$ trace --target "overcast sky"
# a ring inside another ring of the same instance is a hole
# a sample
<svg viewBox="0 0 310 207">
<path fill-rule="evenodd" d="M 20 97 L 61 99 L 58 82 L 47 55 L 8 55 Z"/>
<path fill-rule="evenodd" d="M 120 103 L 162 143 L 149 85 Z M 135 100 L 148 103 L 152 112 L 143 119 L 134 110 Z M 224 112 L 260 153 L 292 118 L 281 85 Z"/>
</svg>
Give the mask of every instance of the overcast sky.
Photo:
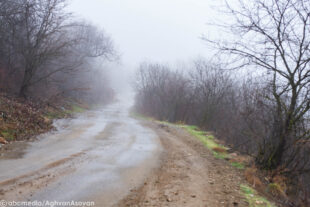
<svg viewBox="0 0 310 207">
<path fill-rule="evenodd" d="M 169 62 L 185 61 L 200 56 L 208 56 L 208 49 L 205 44 L 200 38 L 204 34 L 208 34 L 208 28 L 207 23 L 216 15 L 212 8 L 216 0 L 71 0 L 70 9 L 79 15 L 104 28 L 107 33 L 111 35 L 122 57 L 123 64 L 135 65 L 142 61 L 148 60 L 152 61 Z"/>
<path fill-rule="evenodd" d="M 111 76 L 115 76 L 118 80 L 112 77 L 116 83 L 114 87 L 124 88 L 124 86 L 118 85 L 130 76 L 125 71 L 129 72 L 135 70 L 142 61 L 149 61 L 167 63 L 172 65 L 190 61 L 198 57 L 206 57 L 210 56 L 210 48 L 206 46 L 206 42 L 201 40 L 202 35 L 219 35 L 218 32 L 214 32 L 207 24 L 213 21 L 218 14 L 213 8 L 221 0 L 72 0 L 69 9 L 79 16 L 90 21 L 96 25 L 104 29 L 113 39 L 117 49 L 121 56 L 121 64 L 112 66 L 113 70 L 116 74 L 110 73 Z"/>
</svg>

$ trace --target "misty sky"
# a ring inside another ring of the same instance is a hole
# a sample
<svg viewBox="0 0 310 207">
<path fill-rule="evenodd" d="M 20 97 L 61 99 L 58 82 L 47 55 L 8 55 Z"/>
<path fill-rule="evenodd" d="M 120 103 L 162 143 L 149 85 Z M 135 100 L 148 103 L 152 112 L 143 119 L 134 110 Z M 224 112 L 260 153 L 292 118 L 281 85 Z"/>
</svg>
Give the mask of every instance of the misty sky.
<svg viewBox="0 0 310 207">
<path fill-rule="evenodd" d="M 208 58 L 212 53 L 212 49 L 200 38 L 204 35 L 210 37 L 218 37 L 222 34 L 207 24 L 222 18 L 214 7 L 220 4 L 221 0 L 70 0 L 70 4 L 69 9 L 78 16 L 90 21 L 96 25 L 104 29 L 112 38 L 118 52 L 121 56 L 121 62 L 116 64 L 105 64 L 109 70 L 108 74 L 111 87 L 120 93 L 132 90 L 132 83 L 135 79 L 135 72 L 141 62 L 146 61 L 165 63 L 174 66 L 179 66 L 190 62 L 199 57 L 203 57 Z"/>
<path fill-rule="evenodd" d="M 206 47 L 205 42 L 200 39 L 201 36 L 210 34 L 207 23 L 214 18 L 215 14 L 212 7 L 217 0 L 136 0 L 71 0 L 70 10 L 87 19 L 99 26 L 104 28 L 107 33 L 111 35 L 121 56 L 122 64 L 135 67 L 142 61 L 157 61 L 165 63 L 172 63 L 194 59 L 198 56 L 208 56 L 210 50 Z"/>
</svg>

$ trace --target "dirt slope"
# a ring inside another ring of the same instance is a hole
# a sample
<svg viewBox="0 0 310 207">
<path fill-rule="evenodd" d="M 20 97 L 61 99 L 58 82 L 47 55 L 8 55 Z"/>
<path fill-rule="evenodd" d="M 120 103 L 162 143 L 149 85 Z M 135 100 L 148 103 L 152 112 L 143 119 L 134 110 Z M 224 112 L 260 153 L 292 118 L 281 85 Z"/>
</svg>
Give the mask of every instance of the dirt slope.
<svg viewBox="0 0 310 207">
<path fill-rule="evenodd" d="M 5 94 L 0 93 L 0 136 L 4 139 L 9 142 L 19 140 L 26 140 L 34 136 L 48 131 L 52 129 L 52 125 L 50 120 L 44 116 L 44 112 L 45 108 L 38 103 L 33 101 L 28 100 L 24 100 L 9 96 Z"/>
<path fill-rule="evenodd" d="M 229 165 L 223 160 L 215 159 L 211 153 L 197 140 L 191 136 L 182 129 L 173 126 L 169 126 L 151 122 L 146 125 L 156 131 L 162 143 L 165 152 L 162 158 L 162 164 L 160 168 L 147 178 L 143 186 L 137 189 L 132 189 L 131 194 L 120 202 L 115 206 L 181 206 L 204 207 L 213 207 L 248 206 L 240 194 L 240 183 L 242 179 L 239 171 Z"/>
</svg>

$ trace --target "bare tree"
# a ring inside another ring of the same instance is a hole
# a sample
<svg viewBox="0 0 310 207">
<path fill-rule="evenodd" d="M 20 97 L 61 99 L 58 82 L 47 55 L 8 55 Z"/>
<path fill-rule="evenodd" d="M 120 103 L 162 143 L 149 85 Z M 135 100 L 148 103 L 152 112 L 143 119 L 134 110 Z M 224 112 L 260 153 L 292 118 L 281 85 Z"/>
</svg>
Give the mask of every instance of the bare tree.
<svg viewBox="0 0 310 207">
<path fill-rule="evenodd" d="M 62 77 L 55 78 L 57 73 L 66 74 L 77 74 L 77 72 L 87 68 L 90 69 L 89 62 L 94 62 L 96 58 L 101 57 L 105 59 L 112 59 L 115 55 L 112 41 L 104 32 L 98 29 L 90 23 L 74 21 L 70 13 L 65 10 L 67 4 L 65 0 L 19 0 L 17 1 L 10 0 L 6 1 L 0 1 L 0 42 L 1 46 L 0 53 L 0 61 L 2 70 L 14 77 L 11 82 L 18 86 L 18 90 L 19 96 L 26 98 L 29 94 L 29 89 L 34 89 L 40 83 L 46 84 L 53 81 L 64 82 Z"/>
<path fill-rule="evenodd" d="M 210 130 L 216 131 L 216 129 L 220 125 L 216 122 L 224 122 L 219 117 L 225 113 L 226 109 L 231 108 L 228 106 L 231 102 L 231 99 L 228 99 L 229 95 L 233 95 L 233 83 L 232 79 L 227 71 L 222 70 L 219 66 L 202 59 L 197 59 L 194 64 L 194 70 L 190 73 L 192 88 L 193 86 L 193 96 L 196 98 L 192 101 L 195 103 L 196 112 L 192 113 L 197 115 L 195 119 L 199 124 L 201 126 L 208 126 Z M 221 118 L 223 119 L 229 118 L 225 116 Z"/>
<path fill-rule="evenodd" d="M 189 87 L 191 82 L 179 71 L 172 71 L 168 66 L 160 64 L 152 64 L 144 63 L 141 64 L 137 74 L 137 78 L 136 87 L 138 93 L 137 96 L 137 105 L 136 107 L 138 111 L 161 120 L 167 120 L 172 122 L 181 121 L 186 121 L 188 109 L 189 109 L 191 99 L 189 98 L 192 94 Z"/>
<path fill-rule="evenodd" d="M 56 77 L 56 81 L 61 82 L 64 84 L 71 85 L 68 81 L 63 81 L 62 76 L 69 78 L 68 75 L 72 78 L 70 79 L 73 80 L 75 76 L 81 76 L 82 73 L 87 72 L 91 73 L 93 68 L 94 62 L 99 61 L 98 58 L 99 58 L 101 62 L 105 60 L 111 60 L 115 57 L 115 53 L 111 39 L 103 31 L 99 31 L 96 27 L 89 23 L 81 22 L 76 22 L 70 25 L 72 26 L 66 28 L 62 36 L 62 40 L 67 43 L 66 47 L 61 48 L 60 53 L 58 53 L 62 55 L 53 56 L 44 63 L 41 68 L 33 78 L 32 85 L 36 84 L 43 81 L 48 82 L 55 82 L 55 74 L 61 74 Z"/>
<path fill-rule="evenodd" d="M 282 165 L 284 168 L 291 164 L 291 159 L 284 160 L 284 155 L 299 143 L 309 140 L 309 126 L 300 132 L 301 127 L 310 108 L 310 52 L 309 48 L 310 40 L 310 2 L 302 0 L 257 0 L 251 1 L 237 0 L 238 4 L 233 6 L 227 2 L 228 14 L 234 18 L 235 22 L 224 26 L 230 33 L 234 35 L 231 39 L 224 42 L 207 40 L 219 48 L 222 54 L 229 55 L 232 61 L 230 63 L 233 68 L 251 68 L 264 69 L 269 76 L 265 79 L 270 83 L 271 96 L 265 98 L 274 102 L 276 108 L 274 128 L 272 136 L 268 145 L 261 149 L 257 162 L 267 169 L 275 169 Z M 296 153 L 301 152 L 298 146 L 291 156 L 296 157 Z"/>
<path fill-rule="evenodd" d="M 14 37 L 16 32 L 15 27 L 19 23 L 18 16 L 20 12 L 19 7 L 20 1 L 1 0 L 0 3 L 0 66 L 1 76 L 0 74 L 1 82 L 1 88 L 7 89 L 14 85 L 11 81 L 13 76 L 17 70 L 18 66 L 18 62 L 20 62 L 20 58 L 16 54 L 14 45 L 18 44 L 14 41 Z"/>
<path fill-rule="evenodd" d="M 69 43 L 63 40 L 62 37 L 64 34 L 64 29 L 68 26 L 67 22 L 70 15 L 64 11 L 66 4 L 65 0 L 28 0 L 24 1 L 18 1 L 18 15 L 9 16 L 5 21 L 15 20 L 16 24 L 7 29 L 9 30 L 11 40 L 10 45 L 17 57 L 21 58 L 20 66 L 23 70 L 23 77 L 19 93 L 21 97 L 26 97 L 34 76 L 42 65 L 50 59 L 60 55 L 63 48 L 68 46 Z M 7 3 L 14 5 L 11 1 Z"/>
</svg>

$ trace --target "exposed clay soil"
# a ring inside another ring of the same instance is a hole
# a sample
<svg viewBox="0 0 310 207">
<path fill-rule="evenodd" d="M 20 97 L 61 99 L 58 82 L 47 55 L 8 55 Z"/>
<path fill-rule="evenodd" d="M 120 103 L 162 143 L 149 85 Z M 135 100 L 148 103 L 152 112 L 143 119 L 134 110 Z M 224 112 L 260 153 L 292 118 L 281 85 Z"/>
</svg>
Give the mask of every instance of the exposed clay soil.
<svg viewBox="0 0 310 207">
<path fill-rule="evenodd" d="M 243 182 L 241 172 L 231 166 L 225 160 L 215 159 L 205 146 L 182 129 L 176 127 L 149 122 L 147 126 L 153 129 L 159 136 L 165 152 L 162 157 L 161 167 L 151 174 L 145 182 L 144 185 L 139 188 L 131 190 L 131 194 L 115 206 L 181 206 L 204 207 L 231 207 L 236 206 L 240 207 L 248 205 L 240 194 L 240 183 Z"/>
</svg>

